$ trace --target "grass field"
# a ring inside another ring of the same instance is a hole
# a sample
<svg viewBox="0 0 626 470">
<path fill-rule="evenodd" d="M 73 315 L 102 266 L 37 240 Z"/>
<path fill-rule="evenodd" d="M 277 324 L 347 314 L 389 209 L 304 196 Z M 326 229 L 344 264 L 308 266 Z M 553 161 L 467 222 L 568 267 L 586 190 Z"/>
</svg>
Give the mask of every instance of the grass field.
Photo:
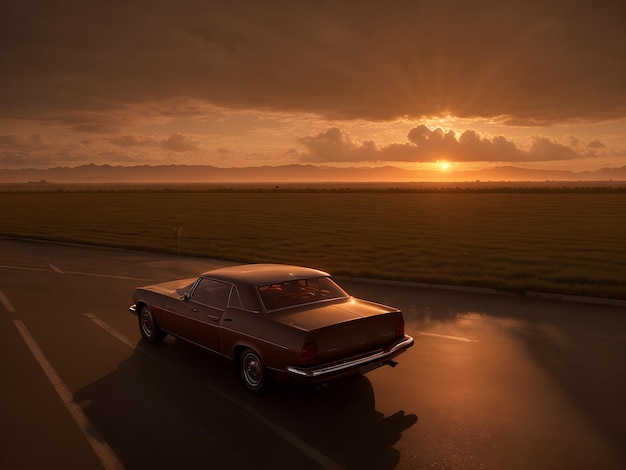
<svg viewBox="0 0 626 470">
<path fill-rule="evenodd" d="M 279 262 L 299 264 L 320 268 L 335 274 L 442 284 L 487 287 L 518 292 L 536 291 L 620 299 L 626 299 L 626 193 L 606 191 L 503 191 L 497 192 L 345 191 L 224 190 L 220 191 L 142 190 L 104 191 L 12 191 L 0 193 L 1 235 L 47 239 L 173 253 L 247 262 Z M 180 239 L 176 235 L 175 227 L 183 227 Z"/>
</svg>

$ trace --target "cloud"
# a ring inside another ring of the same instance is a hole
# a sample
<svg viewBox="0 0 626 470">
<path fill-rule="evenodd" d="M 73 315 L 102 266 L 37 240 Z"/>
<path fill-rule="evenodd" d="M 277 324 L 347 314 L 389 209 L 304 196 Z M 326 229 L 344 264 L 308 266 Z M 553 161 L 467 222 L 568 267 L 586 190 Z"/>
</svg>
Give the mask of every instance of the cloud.
<svg viewBox="0 0 626 470">
<path fill-rule="evenodd" d="M 41 134 L 32 134 L 29 139 L 13 134 L 0 134 L 0 149 L 5 152 L 5 154 L 12 152 L 16 154 L 25 156 L 29 153 L 40 153 L 51 152 L 58 149 L 60 145 L 46 142 Z"/>
<path fill-rule="evenodd" d="M 125 122 L 125 118 L 119 113 L 87 110 L 79 111 L 66 109 L 59 113 L 54 113 L 50 114 L 46 113 L 40 115 L 40 120 L 46 123 L 57 124 L 79 133 L 96 134 L 104 135 L 115 131 Z"/>
<path fill-rule="evenodd" d="M 139 137 L 131 135 L 124 135 L 122 136 L 118 136 L 111 139 L 110 138 L 110 142 L 115 145 L 123 147 L 134 147 L 153 146 L 158 144 L 152 139 Z"/>
<path fill-rule="evenodd" d="M 137 161 L 136 156 L 122 155 L 116 155 L 113 159 L 114 153 L 102 149 L 102 139 L 84 141 L 80 142 L 51 139 L 41 134 L 33 134 L 28 138 L 10 134 L 0 135 L 0 165 L 5 168 L 10 167 L 16 167 L 20 168 L 45 166 L 46 167 L 73 164 L 81 164 L 101 157 L 116 161 Z"/>
<path fill-rule="evenodd" d="M 161 139 L 153 137 L 140 137 L 133 135 L 125 135 L 119 136 L 109 139 L 109 142 L 117 146 L 129 148 L 138 147 L 155 147 L 174 152 L 197 152 L 201 150 L 199 142 L 188 135 L 179 133 L 175 133 L 166 139 Z"/>
<path fill-rule="evenodd" d="M 165 140 L 161 141 L 160 147 L 166 150 L 177 152 L 196 152 L 200 150 L 198 142 L 191 139 L 189 136 L 177 133 L 175 133 Z"/>
<path fill-rule="evenodd" d="M 27 168 L 34 167 L 45 164 L 48 164 L 50 160 L 48 156 L 36 156 L 21 154 L 14 152 L 7 152 L 3 150 L 0 150 L 0 162 L 1 160 L 4 168 Z"/>
<path fill-rule="evenodd" d="M 449 114 L 460 117 L 488 117 L 510 124 L 539 125 L 567 120 L 599 120 L 626 117 L 626 51 L 623 38 L 625 21 L 623 1 L 583 2 L 547 2 L 543 0 L 518 0 L 503 2 L 444 0 L 434 2 L 394 1 L 392 6 L 377 1 L 339 2 L 255 0 L 155 2 L 151 0 L 93 2 L 85 0 L 41 2 L 5 2 L 0 11 L 0 116 L 15 118 L 60 119 L 89 112 L 105 117 L 137 104 L 193 100 L 233 109 L 257 109 L 314 113 L 328 118 L 380 120 Z M 115 124 L 88 121 L 69 124 L 79 132 L 102 133 Z"/>
<path fill-rule="evenodd" d="M 575 136 L 569 135 L 570 142 L 570 146 L 573 147 L 577 147 L 581 144 L 580 139 L 579 139 Z"/>
<path fill-rule="evenodd" d="M 531 149 L 525 153 L 524 161 L 545 161 L 570 160 L 583 157 L 570 148 L 554 142 L 544 137 L 533 137 L 532 142 Z"/>
<path fill-rule="evenodd" d="M 434 162 L 444 160 L 454 162 L 533 162 L 567 160 L 573 160 L 587 156 L 578 153 L 571 148 L 539 136 L 533 138 L 530 150 L 520 149 L 512 142 L 501 136 L 496 136 L 491 138 L 481 137 L 475 130 L 467 130 L 457 138 L 453 131 L 445 131 L 440 128 L 431 129 L 423 124 L 410 130 L 407 136 L 408 142 L 403 144 L 395 144 L 379 147 L 373 142 L 366 141 L 359 145 L 352 141 L 349 135 L 338 128 L 332 128 L 316 135 L 303 137 L 299 141 L 307 151 L 298 157 L 301 162 L 315 163 L 348 162 Z"/>
<path fill-rule="evenodd" d="M 324 132 L 320 133 L 315 136 L 307 136 L 299 139 L 299 141 L 308 151 L 311 161 L 315 161 L 321 159 L 320 161 L 328 161 L 327 159 L 331 159 L 330 161 L 352 161 L 359 153 L 365 153 L 366 149 L 360 150 L 358 146 L 352 142 L 349 136 L 337 128 L 330 128 Z M 366 157 L 365 162 L 370 158 Z"/>
<path fill-rule="evenodd" d="M 15 135 L 8 134 L 6 135 L 0 135 L 0 162 L 3 167 L 30 167 L 44 165 L 49 166 L 50 162 L 82 162 L 85 158 L 83 151 L 83 146 L 79 143 L 49 142 L 40 134 L 31 135 L 28 139 Z"/>
</svg>

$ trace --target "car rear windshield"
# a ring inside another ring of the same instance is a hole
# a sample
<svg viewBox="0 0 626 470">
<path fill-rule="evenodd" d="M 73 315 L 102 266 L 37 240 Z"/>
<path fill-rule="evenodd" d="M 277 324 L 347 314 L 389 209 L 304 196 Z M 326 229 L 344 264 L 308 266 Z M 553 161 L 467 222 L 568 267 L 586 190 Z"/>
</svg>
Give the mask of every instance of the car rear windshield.
<svg viewBox="0 0 626 470">
<path fill-rule="evenodd" d="M 268 311 L 272 311 L 302 305 L 319 302 L 345 298 L 350 296 L 342 289 L 329 277 L 318 277 L 318 278 L 291 280 L 283 282 L 260 286 L 258 290 L 265 308 Z"/>
</svg>

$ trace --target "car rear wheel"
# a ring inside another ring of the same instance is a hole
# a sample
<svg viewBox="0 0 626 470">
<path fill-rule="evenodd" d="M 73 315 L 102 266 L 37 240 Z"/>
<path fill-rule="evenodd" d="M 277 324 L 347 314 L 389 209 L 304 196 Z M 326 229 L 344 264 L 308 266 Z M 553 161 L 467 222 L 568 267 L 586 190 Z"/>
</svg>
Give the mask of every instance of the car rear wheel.
<svg viewBox="0 0 626 470">
<path fill-rule="evenodd" d="M 239 363 L 240 376 L 245 387 L 249 390 L 255 393 L 261 393 L 264 389 L 267 382 L 266 369 L 259 355 L 254 351 L 250 349 L 247 349 L 242 352 Z"/>
<path fill-rule="evenodd" d="M 149 307 L 145 305 L 142 307 L 138 316 L 140 332 L 143 338 L 147 341 L 153 343 L 157 343 L 163 340 L 166 334 L 159 327 Z"/>
</svg>

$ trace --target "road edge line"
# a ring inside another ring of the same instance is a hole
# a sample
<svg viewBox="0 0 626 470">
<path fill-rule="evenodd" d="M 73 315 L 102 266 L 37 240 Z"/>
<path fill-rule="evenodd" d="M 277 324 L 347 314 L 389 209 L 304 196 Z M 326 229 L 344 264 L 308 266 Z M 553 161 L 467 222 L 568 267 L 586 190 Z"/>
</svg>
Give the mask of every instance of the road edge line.
<svg viewBox="0 0 626 470">
<path fill-rule="evenodd" d="M 12 313 L 16 313 L 15 309 L 9 300 L 3 292 L 4 291 L 0 290 L 0 301 L 8 312 Z"/>
<path fill-rule="evenodd" d="M 28 347 L 62 401 L 68 411 L 78 426 L 103 466 L 107 470 L 122 470 L 124 467 L 108 444 L 104 440 L 98 431 L 91 423 L 75 400 L 72 394 L 47 358 L 22 321 L 18 320 L 12 320 Z"/>
</svg>

